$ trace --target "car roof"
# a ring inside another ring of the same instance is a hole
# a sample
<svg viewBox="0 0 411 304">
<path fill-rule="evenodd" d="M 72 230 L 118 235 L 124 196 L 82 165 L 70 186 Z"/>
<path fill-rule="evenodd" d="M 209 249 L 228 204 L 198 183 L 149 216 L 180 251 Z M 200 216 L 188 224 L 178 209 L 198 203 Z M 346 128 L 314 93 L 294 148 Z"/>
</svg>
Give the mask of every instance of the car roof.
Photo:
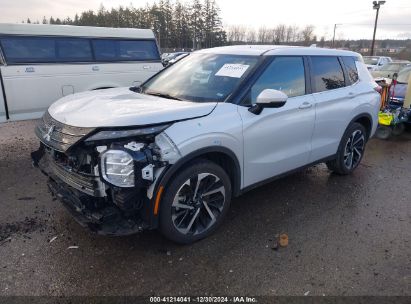
<svg viewBox="0 0 411 304">
<path fill-rule="evenodd" d="M 117 38 L 155 39 L 154 32 L 150 29 L 120 28 L 92 27 L 86 26 L 57 25 L 43 24 L 14 24 L 0 23 L 0 34 L 7 35 L 31 35 L 59 36 L 82 37 L 94 37 Z"/>
<path fill-rule="evenodd" d="M 267 56 L 272 55 L 310 55 L 349 56 L 353 56 L 357 57 L 361 55 L 360 54 L 350 51 L 331 49 L 312 47 L 291 46 L 285 45 L 236 45 L 230 46 L 219 47 L 207 49 L 196 51 L 196 53 L 215 54 L 243 55 Z"/>
</svg>

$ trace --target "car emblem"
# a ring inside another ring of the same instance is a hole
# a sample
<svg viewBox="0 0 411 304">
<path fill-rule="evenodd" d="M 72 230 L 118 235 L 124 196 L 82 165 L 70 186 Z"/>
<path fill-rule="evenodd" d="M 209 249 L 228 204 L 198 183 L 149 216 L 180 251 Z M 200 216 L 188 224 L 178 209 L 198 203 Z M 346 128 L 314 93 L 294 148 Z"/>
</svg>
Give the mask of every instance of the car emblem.
<svg viewBox="0 0 411 304">
<path fill-rule="evenodd" d="M 50 141 L 51 137 L 52 132 L 53 133 L 55 126 L 53 125 L 51 125 L 48 130 L 46 134 L 45 133 L 43 137 L 46 141 Z"/>
</svg>

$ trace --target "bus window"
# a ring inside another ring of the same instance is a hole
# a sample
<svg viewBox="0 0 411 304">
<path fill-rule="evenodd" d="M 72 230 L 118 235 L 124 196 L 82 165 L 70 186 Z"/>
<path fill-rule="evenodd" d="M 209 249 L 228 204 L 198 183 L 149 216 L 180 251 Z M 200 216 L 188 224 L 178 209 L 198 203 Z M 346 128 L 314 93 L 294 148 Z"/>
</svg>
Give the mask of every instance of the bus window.
<svg viewBox="0 0 411 304">
<path fill-rule="evenodd" d="M 66 61 L 70 62 L 81 61 L 83 62 L 88 61 L 92 61 L 93 59 L 90 42 L 88 39 L 74 39 L 64 38 L 62 39 L 57 39 L 56 41 L 57 43 L 58 61 Z"/>
<path fill-rule="evenodd" d="M 95 54 L 95 59 L 98 61 L 130 61 L 153 60 L 158 60 L 159 58 L 158 50 L 156 44 L 154 40 L 125 40 L 103 39 L 96 39 L 92 41 Z"/>
<path fill-rule="evenodd" d="M 39 62 L 43 63 L 56 61 L 55 42 L 53 38 L 33 37 L 6 37 L 0 39 L 0 41 L 4 54 L 7 63 L 11 64 L 16 63 L 35 63 Z"/>
</svg>

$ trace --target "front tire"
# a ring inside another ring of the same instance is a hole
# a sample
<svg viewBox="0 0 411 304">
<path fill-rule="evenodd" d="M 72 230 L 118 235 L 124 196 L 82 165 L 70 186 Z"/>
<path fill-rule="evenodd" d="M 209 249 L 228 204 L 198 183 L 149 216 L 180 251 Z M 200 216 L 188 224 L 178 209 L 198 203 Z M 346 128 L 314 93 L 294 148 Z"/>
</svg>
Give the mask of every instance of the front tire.
<svg viewBox="0 0 411 304">
<path fill-rule="evenodd" d="M 334 172 L 341 175 L 347 175 L 352 173 L 357 167 L 361 161 L 365 151 L 365 147 L 367 139 L 367 135 L 364 126 L 358 123 L 352 123 L 347 129 L 344 134 L 339 145 L 337 152 L 336 159 L 333 160 L 326 163 L 327 167 Z"/>
<path fill-rule="evenodd" d="M 199 160 L 182 169 L 167 186 L 160 207 L 160 232 L 167 238 L 177 243 L 186 244 L 192 243 L 208 236 L 214 232 L 222 222 L 229 208 L 231 199 L 231 184 L 230 179 L 226 172 L 219 165 L 207 160 Z"/>
</svg>

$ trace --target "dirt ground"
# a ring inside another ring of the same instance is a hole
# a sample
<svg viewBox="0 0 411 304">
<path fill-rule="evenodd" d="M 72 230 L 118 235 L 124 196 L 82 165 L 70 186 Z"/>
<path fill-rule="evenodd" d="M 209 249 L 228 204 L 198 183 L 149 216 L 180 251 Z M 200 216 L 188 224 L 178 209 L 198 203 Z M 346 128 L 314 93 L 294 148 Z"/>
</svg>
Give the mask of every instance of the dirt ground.
<svg viewBox="0 0 411 304">
<path fill-rule="evenodd" d="M 213 236 L 190 246 L 180 246 L 163 239 L 156 231 L 125 237 L 106 237 L 94 235 L 77 224 L 57 201 L 53 201 L 47 190 L 45 177 L 31 165 L 30 152 L 38 147 L 38 142 L 33 133 L 34 121 L 0 124 L 0 295 L 214 295 L 218 294 L 235 295 L 411 295 L 411 132 L 389 141 L 373 139 L 369 142 L 364 160 L 353 175 L 342 177 L 330 173 L 324 165 L 319 165 L 284 178 L 249 192 L 233 201 L 231 210 L 224 224 Z M 289 242 L 288 247 L 276 248 L 274 239 L 281 233 L 288 234 Z"/>
</svg>

